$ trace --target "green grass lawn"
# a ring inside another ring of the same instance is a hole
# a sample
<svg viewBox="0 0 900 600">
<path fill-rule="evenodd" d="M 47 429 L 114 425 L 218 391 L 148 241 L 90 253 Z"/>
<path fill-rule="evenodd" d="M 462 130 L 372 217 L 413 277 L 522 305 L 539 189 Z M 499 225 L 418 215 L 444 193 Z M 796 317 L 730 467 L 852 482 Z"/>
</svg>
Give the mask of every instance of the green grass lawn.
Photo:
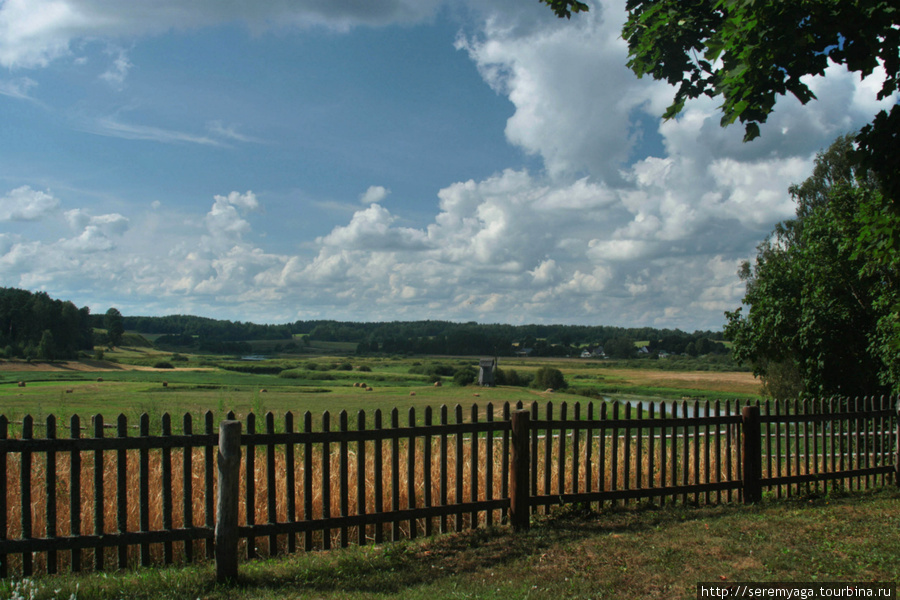
<svg viewBox="0 0 900 600">
<path fill-rule="evenodd" d="M 49 413 L 65 419 L 76 413 L 83 418 L 102 413 L 109 422 L 120 413 L 134 420 L 146 412 L 155 423 L 165 411 L 171 413 L 178 429 L 181 416 L 188 411 L 197 419 L 204 412 L 213 411 L 217 421 L 230 410 L 241 418 L 252 411 L 258 415 L 272 410 L 279 421 L 287 410 L 298 416 L 309 410 L 317 418 L 322 412 L 347 410 L 355 424 L 355 412 L 398 409 L 405 425 L 408 409 L 415 406 L 420 423 L 427 405 L 437 412 L 442 405 L 463 405 L 467 419 L 471 405 L 493 403 L 498 414 L 505 402 L 587 402 L 604 396 L 626 400 L 756 398 L 748 392 L 748 373 L 698 373 L 688 378 L 684 372 L 631 369 L 613 370 L 601 362 L 559 359 L 502 359 L 502 368 L 528 374 L 547 364 L 562 370 L 571 386 L 564 394 L 519 387 L 484 388 L 454 385 L 451 377 L 444 377 L 442 387 L 435 387 L 422 369 L 438 364 L 453 368 L 477 365 L 477 358 L 455 357 L 345 356 L 332 354 L 286 357 L 258 362 L 211 356 L 180 356 L 145 348 L 127 348 L 105 353 L 106 361 L 88 361 L 80 367 L 59 362 L 50 370 L 20 363 L 5 363 L 0 371 L 0 412 L 16 422 L 29 413 L 40 423 Z M 147 369 L 162 360 L 171 363 L 176 369 Z M 294 377 L 280 377 L 275 373 L 288 370 Z M 371 391 L 353 385 L 364 382 Z"/>
<path fill-rule="evenodd" d="M 25 598 L 130 599 L 274 600 L 312 598 L 325 600 L 397 598 L 431 600 L 467 598 L 490 599 L 579 599 L 696 598 L 697 582 L 900 582 L 900 527 L 900 493 L 893 490 L 766 501 L 754 506 L 738 505 L 654 508 L 644 505 L 598 511 L 571 509 L 546 517 L 536 517 L 529 532 L 516 535 L 504 526 L 404 542 L 299 554 L 280 558 L 242 563 L 237 586 L 216 586 L 213 564 L 147 569 L 115 573 L 39 577 L 28 585 L 34 596 L 19 592 Z M 13 581 L 1 581 L 0 598 L 13 598 Z"/>
</svg>

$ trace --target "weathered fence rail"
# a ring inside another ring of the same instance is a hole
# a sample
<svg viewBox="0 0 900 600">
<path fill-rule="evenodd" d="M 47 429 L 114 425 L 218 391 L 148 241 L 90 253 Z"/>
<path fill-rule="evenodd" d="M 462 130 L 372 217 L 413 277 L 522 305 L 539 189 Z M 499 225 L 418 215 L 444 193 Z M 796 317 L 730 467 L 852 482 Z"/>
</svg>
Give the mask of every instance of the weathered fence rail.
<svg viewBox="0 0 900 600">
<path fill-rule="evenodd" d="M 86 430 L 76 415 L 60 433 L 54 416 L 47 417 L 42 438 L 34 436 L 36 422 L 28 416 L 15 425 L 0 415 L 0 577 L 69 570 L 118 568 L 216 558 L 221 580 L 235 576 L 239 558 L 384 541 L 508 522 L 518 529 L 528 528 L 531 515 L 563 503 L 607 504 L 640 501 L 660 503 L 713 503 L 758 500 L 765 489 L 779 496 L 840 487 L 851 489 L 900 484 L 897 399 L 862 399 L 744 405 L 719 401 L 692 412 L 686 402 L 670 405 L 569 403 L 494 407 L 409 411 L 403 424 L 398 411 L 358 413 L 352 425 L 347 413 L 324 413 L 316 424 L 309 412 L 296 424 L 292 412 L 279 421 L 269 412 L 259 424 L 254 413 L 238 423 L 230 413 L 217 429 L 212 413 L 205 413 L 201 432 L 195 433 L 191 415 L 185 415 L 177 434 L 168 415 L 162 415 L 158 434 L 151 436 L 149 416 L 141 416 L 136 437 L 124 416 L 117 417 L 114 436 L 98 414 Z"/>
</svg>

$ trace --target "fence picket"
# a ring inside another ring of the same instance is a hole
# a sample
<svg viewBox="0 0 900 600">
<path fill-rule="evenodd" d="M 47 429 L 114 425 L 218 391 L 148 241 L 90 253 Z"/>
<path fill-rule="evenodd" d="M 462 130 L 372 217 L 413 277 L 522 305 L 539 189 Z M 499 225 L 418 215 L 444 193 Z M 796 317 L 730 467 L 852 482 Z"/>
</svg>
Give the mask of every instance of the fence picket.
<svg viewBox="0 0 900 600">
<path fill-rule="evenodd" d="M 544 465 L 543 469 L 544 475 L 544 494 L 548 499 L 544 506 L 544 510 L 545 514 L 549 513 L 551 490 L 551 479 L 552 475 L 550 466 L 552 463 L 552 448 L 553 430 L 550 424 L 553 420 L 553 405 L 552 401 L 548 401 L 545 406 L 545 410 L 547 425 L 545 428 L 544 443 Z"/>
<path fill-rule="evenodd" d="M 580 402 L 576 402 L 574 406 L 574 420 L 577 424 L 573 427 L 572 434 L 572 470 L 571 483 L 572 493 L 578 494 L 580 490 L 580 431 L 578 424 L 581 420 L 581 406 Z"/>
<path fill-rule="evenodd" d="M 632 488 L 631 481 L 631 459 L 632 455 L 631 440 L 631 432 L 632 406 L 630 402 L 626 402 L 624 409 L 624 418 L 625 422 L 623 435 L 624 443 L 623 470 L 622 489 L 628 490 Z M 629 499 L 625 497 L 624 504 L 628 503 Z"/>
<path fill-rule="evenodd" d="M 81 535 L 81 468 L 80 451 L 73 446 L 70 456 L 70 535 L 76 537 Z M 72 571 L 77 572 L 81 570 L 81 564 L 82 552 L 80 548 L 72 548 L 71 553 Z M 75 439 L 80 438 L 80 420 L 77 414 L 70 417 L 70 438 Z"/>
<path fill-rule="evenodd" d="M 182 527 L 186 529 L 193 528 L 194 524 L 193 513 L 193 446 L 190 440 L 193 435 L 192 418 L 190 414 L 185 413 L 182 420 L 182 433 L 188 438 L 182 451 Z M 193 563 L 193 541 L 185 540 L 183 545 L 186 563 Z"/>
<path fill-rule="evenodd" d="M 494 456 L 493 429 L 489 429 L 486 433 L 485 450 L 485 475 L 484 500 L 493 500 L 493 486 L 494 470 L 493 466 Z M 486 410 L 486 418 L 488 423 L 494 423 L 494 408 L 492 403 L 488 403 Z M 486 514 L 486 526 L 489 527 L 493 526 L 493 510 L 488 510 Z"/>
<path fill-rule="evenodd" d="M 673 423 L 671 437 L 672 441 L 671 456 L 671 486 L 675 488 L 678 484 L 679 464 L 678 460 L 681 453 L 679 452 L 678 429 L 677 424 Z M 672 402 L 672 418 L 677 423 L 678 407 L 677 402 Z M 674 506 L 677 502 L 677 493 L 673 492 L 672 502 Z M 686 463 L 686 455 L 682 461 Z"/>
<path fill-rule="evenodd" d="M 0 544 L 8 539 L 7 522 L 8 501 L 7 484 L 7 459 L 8 455 L 4 444 L 0 448 Z M 4 415 L 0 415 L 0 443 L 8 439 L 8 418 Z M 6 553 L 0 550 L 0 577 L 4 578 L 8 577 L 9 573 Z"/>
<path fill-rule="evenodd" d="M 667 426 L 660 426 L 660 444 L 659 479 L 661 488 L 667 488 L 666 484 L 667 450 L 669 442 L 667 440 Z M 664 421 L 666 420 L 666 404 L 661 402 L 659 418 Z M 665 505 L 665 495 L 659 495 L 660 508 Z"/>
<path fill-rule="evenodd" d="M 391 513 L 397 513 L 400 509 L 400 480 L 399 476 L 400 464 L 400 453 L 399 426 L 399 414 L 398 409 L 394 408 L 391 412 L 391 426 L 392 430 L 391 445 Z M 392 520 L 391 541 L 399 541 L 400 537 L 400 531 L 398 519 Z"/>
<path fill-rule="evenodd" d="M 23 539 L 33 538 L 32 525 L 32 502 L 31 487 L 32 465 L 32 451 L 22 451 L 20 465 L 21 528 L 21 535 Z M 30 440 L 33 436 L 33 419 L 31 415 L 27 415 L 23 418 L 22 431 L 22 440 Z M 23 553 L 23 575 L 27 577 L 33 575 L 33 556 L 29 553 Z"/>
<path fill-rule="evenodd" d="M 356 456 L 357 460 L 356 464 L 357 476 L 357 480 L 356 484 L 357 490 L 357 515 L 366 515 L 366 443 L 365 438 L 361 435 L 357 443 Z M 359 410 L 357 416 L 357 429 L 360 433 L 364 433 L 366 429 L 366 415 L 364 410 Z M 361 546 L 366 544 L 366 526 L 363 524 L 359 524 L 357 534 L 357 544 Z"/>
<path fill-rule="evenodd" d="M 270 442 L 266 447 L 266 470 L 267 492 L 267 523 L 272 524 L 277 523 L 277 512 L 276 467 L 275 444 Z M 274 414 L 270 411 L 265 414 L 266 432 L 272 436 L 275 432 L 275 427 Z M 271 533 L 268 540 L 268 550 L 269 556 L 273 556 L 277 554 L 277 535 Z"/>
<path fill-rule="evenodd" d="M 429 432 L 423 439 L 423 506 L 430 509 L 433 505 L 432 491 L 432 477 L 433 467 L 432 463 L 433 437 Z M 433 414 L 431 406 L 426 406 L 424 413 L 424 426 L 430 432 L 433 425 Z M 433 534 L 433 519 L 429 517 L 425 519 L 424 528 L 424 533 L 427 538 Z"/>
<path fill-rule="evenodd" d="M 708 484 L 712 482 L 711 473 L 711 450 L 710 448 L 712 436 L 708 420 L 704 426 L 704 439 L 703 443 L 704 451 L 704 476 L 703 483 Z M 709 416 L 711 413 L 709 400 L 706 400 L 704 406 L 704 416 Z M 711 501 L 711 490 L 707 487 L 705 494 L 705 503 L 709 504 Z"/>
<path fill-rule="evenodd" d="M 643 440 L 644 436 L 642 427 L 637 427 L 636 432 L 635 474 L 635 488 L 642 489 L 645 487 L 643 483 Z M 638 402 L 636 409 L 636 415 L 638 419 L 643 418 L 643 402 Z M 652 487 L 648 485 L 647 487 Z"/>
<path fill-rule="evenodd" d="M 614 491 L 618 490 L 618 472 L 619 454 L 618 449 L 619 445 L 618 435 L 619 429 L 618 425 L 619 421 L 619 403 L 617 401 L 613 403 L 612 414 L 613 421 L 612 432 L 611 455 L 611 485 L 610 489 Z"/>
<path fill-rule="evenodd" d="M 411 510 L 416 508 L 416 489 L 415 485 L 416 479 L 415 475 L 416 459 L 416 438 L 410 434 L 407 443 L 407 509 Z M 414 539 L 417 535 L 416 518 L 409 518 L 409 538 Z M 410 428 L 414 427 L 416 423 L 415 408 L 411 406 L 408 411 L 408 424 Z"/>
<path fill-rule="evenodd" d="M 561 496 L 566 493 L 566 478 L 567 480 L 566 465 L 567 461 L 566 448 L 567 429 L 564 424 L 567 419 L 567 404 L 564 400 L 560 405 L 560 423 L 557 448 L 557 495 Z"/>
<path fill-rule="evenodd" d="M 303 491 L 304 495 L 303 510 L 303 519 L 308 522 L 313 520 L 313 455 L 312 444 L 308 436 L 304 445 Z M 303 432 L 308 435 L 312 433 L 312 415 L 310 411 L 304 412 L 304 419 Z M 303 533 L 304 539 L 304 548 L 307 552 L 313 549 L 313 534 L 310 530 Z"/>
<path fill-rule="evenodd" d="M 455 504 L 461 504 L 464 502 L 463 491 L 463 468 L 464 464 L 463 445 L 463 436 L 461 432 L 456 432 L 456 439 L 455 478 L 456 485 L 455 496 Z M 460 533 L 463 529 L 463 516 L 461 512 L 457 512 L 455 516 L 455 531 Z M 461 404 L 456 404 L 455 410 L 456 424 L 463 424 L 463 410 Z"/>
<path fill-rule="evenodd" d="M 373 509 L 375 514 L 379 515 L 383 513 L 383 441 L 380 437 L 376 437 L 374 451 L 374 504 Z M 375 524 L 375 532 L 374 539 L 376 544 L 381 544 L 383 541 L 384 524 L 379 522 Z M 374 417 L 374 428 L 377 433 L 381 431 L 383 427 L 382 419 L 383 418 L 381 409 L 376 409 Z"/>
<path fill-rule="evenodd" d="M 171 449 L 165 446 L 162 450 L 162 484 L 161 488 L 162 500 L 163 530 L 171 531 L 173 526 L 172 509 L 172 482 Z M 162 416 L 162 436 L 167 437 L 172 435 L 170 414 L 165 412 Z M 171 540 L 164 543 L 164 562 L 167 566 L 173 562 L 173 548 Z M 102 437 L 102 416 L 98 415 L 100 426 L 98 437 Z M 102 533 L 102 513 L 100 519 L 101 531 L 97 533 Z M 102 461 L 100 467 L 102 474 Z M 102 552 L 97 553 L 102 556 Z"/>
<path fill-rule="evenodd" d="M 446 427 L 448 424 L 448 406 L 442 405 L 440 411 L 440 423 L 442 427 L 440 438 L 440 482 L 439 487 L 440 501 L 440 506 L 444 507 L 448 505 L 448 461 L 449 457 L 448 444 L 448 436 L 446 432 Z M 446 514 L 442 514 L 440 518 L 440 533 L 448 533 L 448 523 Z"/>
<path fill-rule="evenodd" d="M 647 488 L 652 489 L 656 487 L 655 460 L 655 447 L 656 433 L 653 427 L 651 426 L 647 428 L 649 433 L 648 440 L 648 447 L 647 451 L 648 459 L 648 471 L 647 476 L 648 484 Z M 653 403 L 650 403 L 648 407 L 648 419 L 655 420 L 655 407 Z"/>
<path fill-rule="evenodd" d="M 530 434 L 530 465 L 532 465 L 530 476 L 530 497 L 535 497 L 538 495 L 539 475 L 538 460 L 539 452 L 538 448 L 539 434 L 538 428 L 532 427 Z M 535 422 L 539 420 L 539 407 L 537 401 L 533 401 L 530 407 L 530 420 Z M 532 505 L 529 509 L 532 514 L 536 514 L 539 509 L 538 506 Z"/>
<path fill-rule="evenodd" d="M 295 445 L 292 441 L 285 445 L 285 463 L 284 470 L 286 479 L 285 486 L 285 495 L 286 519 L 288 523 L 295 523 L 297 518 L 296 493 L 296 480 Z M 286 434 L 291 435 L 294 431 L 294 423 L 293 412 L 287 411 L 284 417 L 284 429 Z M 296 533 L 292 532 L 287 535 L 287 553 L 293 553 L 296 551 Z"/>
<path fill-rule="evenodd" d="M 56 492 L 57 488 L 56 463 L 56 452 L 50 448 L 46 454 L 46 537 L 52 539 L 57 537 L 57 512 L 56 508 L 57 502 Z M 46 420 L 46 438 L 51 440 L 56 439 L 56 419 L 55 415 L 49 415 Z M 55 574 L 57 570 L 57 550 L 49 550 L 47 557 L 47 574 Z"/>
<path fill-rule="evenodd" d="M 327 437 L 323 443 L 321 462 L 322 466 L 321 471 L 321 486 L 322 500 L 321 504 L 322 514 L 322 520 L 328 520 L 331 516 L 331 475 L 330 458 L 331 452 L 329 439 Z M 331 528 L 324 528 L 322 535 L 322 550 L 328 550 L 331 548 Z M 325 411 L 322 416 L 322 431 L 327 434 L 330 430 L 330 413 Z"/>
<path fill-rule="evenodd" d="M 594 491 L 593 480 L 593 432 L 594 410 L 594 404 L 592 401 L 588 403 L 586 419 L 587 423 L 587 428 L 585 434 L 585 457 L 584 461 L 585 467 L 585 491 L 589 492 Z"/>
<path fill-rule="evenodd" d="M 205 492 L 205 524 L 208 530 L 214 528 L 214 512 L 215 502 L 214 473 L 215 469 L 214 460 L 214 447 L 212 443 L 213 436 L 215 435 L 214 418 L 211 411 L 207 411 L 204 415 L 204 422 L 205 432 L 210 440 L 204 450 L 204 470 Z M 208 537 L 205 543 L 206 551 L 206 557 L 211 560 L 214 556 L 214 540 Z"/>
<path fill-rule="evenodd" d="M 717 423 L 715 431 L 715 463 L 716 483 L 721 483 L 722 479 L 721 432 L 721 424 Z M 720 400 L 716 400 L 715 405 L 715 416 L 717 420 L 721 417 L 721 404 Z M 716 489 L 716 503 L 721 503 L 722 499 L 722 489 Z M 770 462 L 768 474 L 771 478 L 771 464 Z M 771 459 L 770 449 L 767 453 Z"/>
<path fill-rule="evenodd" d="M 348 442 L 346 437 L 342 437 L 339 446 L 339 513 L 340 517 L 345 517 L 349 516 L 349 455 Z M 348 415 L 346 410 L 342 410 L 339 414 L 339 431 L 345 434 L 348 430 Z M 340 528 L 340 547 L 346 547 L 349 545 L 349 533 L 347 525 Z"/>
<path fill-rule="evenodd" d="M 603 492 L 606 488 L 606 431 L 607 409 L 608 404 L 605 401 L 600 407 L 600 417 L 598 443 L 598 492 Z M 605 501 L 601 500 L 598 503 L 598 509 L 602 509 Z"/>
<path fill-rule="evenodd" d="M 501 459 L 501 491 L 500 493 L 502 498 L 509 498 L 510 472 L 510 430 L 504 429 L 502 433 L 502 440 L 501 444 L 502 448 Z M 511 418 L 510 406 L 509 402 L 504 402 L 501 419 L 505 422 L 510 422 Z M 509 510 L 505 505 L 501 510 L 501 522 L 505 524 L 509 518 Z"/>
</svg>

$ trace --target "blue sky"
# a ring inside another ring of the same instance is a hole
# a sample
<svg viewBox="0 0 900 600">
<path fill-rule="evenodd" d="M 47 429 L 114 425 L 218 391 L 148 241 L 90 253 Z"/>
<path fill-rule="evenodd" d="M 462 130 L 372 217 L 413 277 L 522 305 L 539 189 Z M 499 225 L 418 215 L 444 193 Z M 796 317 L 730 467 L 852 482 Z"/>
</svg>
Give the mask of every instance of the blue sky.
<svg viewBox="0 0 900 600">
<path fill-rule="evenodd" d="M 759 140 L 743 145 L 740 128 L 720 129 L 715 99 L 692 102 L 677 121 L 658 120 L 673 93 L 664 83 L 636 79 L 626 68 L 626 46 L 618 35 L 624 16 L 623 0 L 594 4 L 590 13 L 560 22 L 544 5 L 510 0 L 341 2 L 236 1 L 1 0 L 0 13 L 0 278 L 4 286 L 41 290 L 101 313 L 113 305 L 127 314 L 190 314 L 262 323 L 323 318 L 352 320 L 437 319 L 512 323 L 549 322 L 717 329 L 744 294 L 736 270 L 777 222 L 793 214 L 787 187 L 809 176 L 814 155 L 839 135 L 864 125 L 883 104 L 875 101 L 878 75 L 862 81 L 837 66 L 811 84 L 820 99 L 805 107 L 783 98 Z"/>
</svg>

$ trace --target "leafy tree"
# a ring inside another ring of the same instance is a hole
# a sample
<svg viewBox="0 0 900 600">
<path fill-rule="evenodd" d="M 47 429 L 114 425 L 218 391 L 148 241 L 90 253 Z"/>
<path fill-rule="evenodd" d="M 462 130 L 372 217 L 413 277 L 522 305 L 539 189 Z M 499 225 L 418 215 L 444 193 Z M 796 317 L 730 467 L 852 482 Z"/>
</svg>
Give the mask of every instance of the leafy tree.
<svg viewBox="0 0 900 600">
<path fill-rule="evenodd" d="M 104 322 L 107 333 L 109 345 L 112 347 L 118 346 L 120 344 L 125 331 L 124 327 L 123 318 L 119 310 L 111 306 L 105 314 Z"/>
<path fill-rule="evenodd" d="M 559 17 L 571 18 L 571 14 L 574 12 L 587 12 L 590 7 L 586 4 L 577 0 L 540 0 L 540 2 L 548 5 L 556 14 Z"/>
<path fill-rule="evenodd" d="M 564 389 L 569 386 L 560 370 L 549 366 L 544 366 L 537 370 L 534 378 L 533 387 L 540 389 Z"/>
<path fill-rule="evenodd" d="M 738 361 L 748 362 L 763 379 L 766 393 L 773 396 L 880 394 L 897 385 L 897 353 L 889 353 L 891 324 L 897 321 L 892 309 L 898 296 L 897 269 L 886 268 L 859 250 L 861 232 L 865 229 L 863 216 L 884 206 L 884 200 L 873 177 L 852 163 L 853 137 L 839 138 L 827 151 L 819 154 L 812 177 L 789 190 L 798 204 L 796 218 L 778 224 L 771 236 L 760 245 L 754 266 L 745 263 L 740 274 L 747 287 L 743 303 L 750 308 L 745 316 L 740 308 L 727 314 L 726 336 L 734 341 L 733 352 Z"/>
<path fill-rule="evenodd" d="M 841 64 L 865 77 L 882 65 L 887 75 L 876 97 L 885 99 L 898 89 L 900 75 L 900 13 L 895 0 L 818 0 L 761 2 L 757 0 L 627 0 L 628 18 L 621 32 L 629 47 L 629 67 L 640 77 L 648 75 L 678 87 L 675 97 L 663 116 L 672 118 L 682 110 L 687 100 L 701 96 L 722 97 L 722 126 L 740 121 L 745 127 L 745 141 L 759 136 L 759 125 L 767 120 L 778 97 L 791 93 L 804 104 L 816 97 L 803 78 L 808 75 L 822 75 L 830 62 Z M 900 107 L 894 105 L 889 112 L 883 110 L 859 134 L 860 157 L 865 167 L 878 173 L 885 195 L 900 206 Z M 571 17 L 571 13 L 587 11 L 589 7 L 577 0 L 544 0 L 558 17 Z"/>
</svg>

